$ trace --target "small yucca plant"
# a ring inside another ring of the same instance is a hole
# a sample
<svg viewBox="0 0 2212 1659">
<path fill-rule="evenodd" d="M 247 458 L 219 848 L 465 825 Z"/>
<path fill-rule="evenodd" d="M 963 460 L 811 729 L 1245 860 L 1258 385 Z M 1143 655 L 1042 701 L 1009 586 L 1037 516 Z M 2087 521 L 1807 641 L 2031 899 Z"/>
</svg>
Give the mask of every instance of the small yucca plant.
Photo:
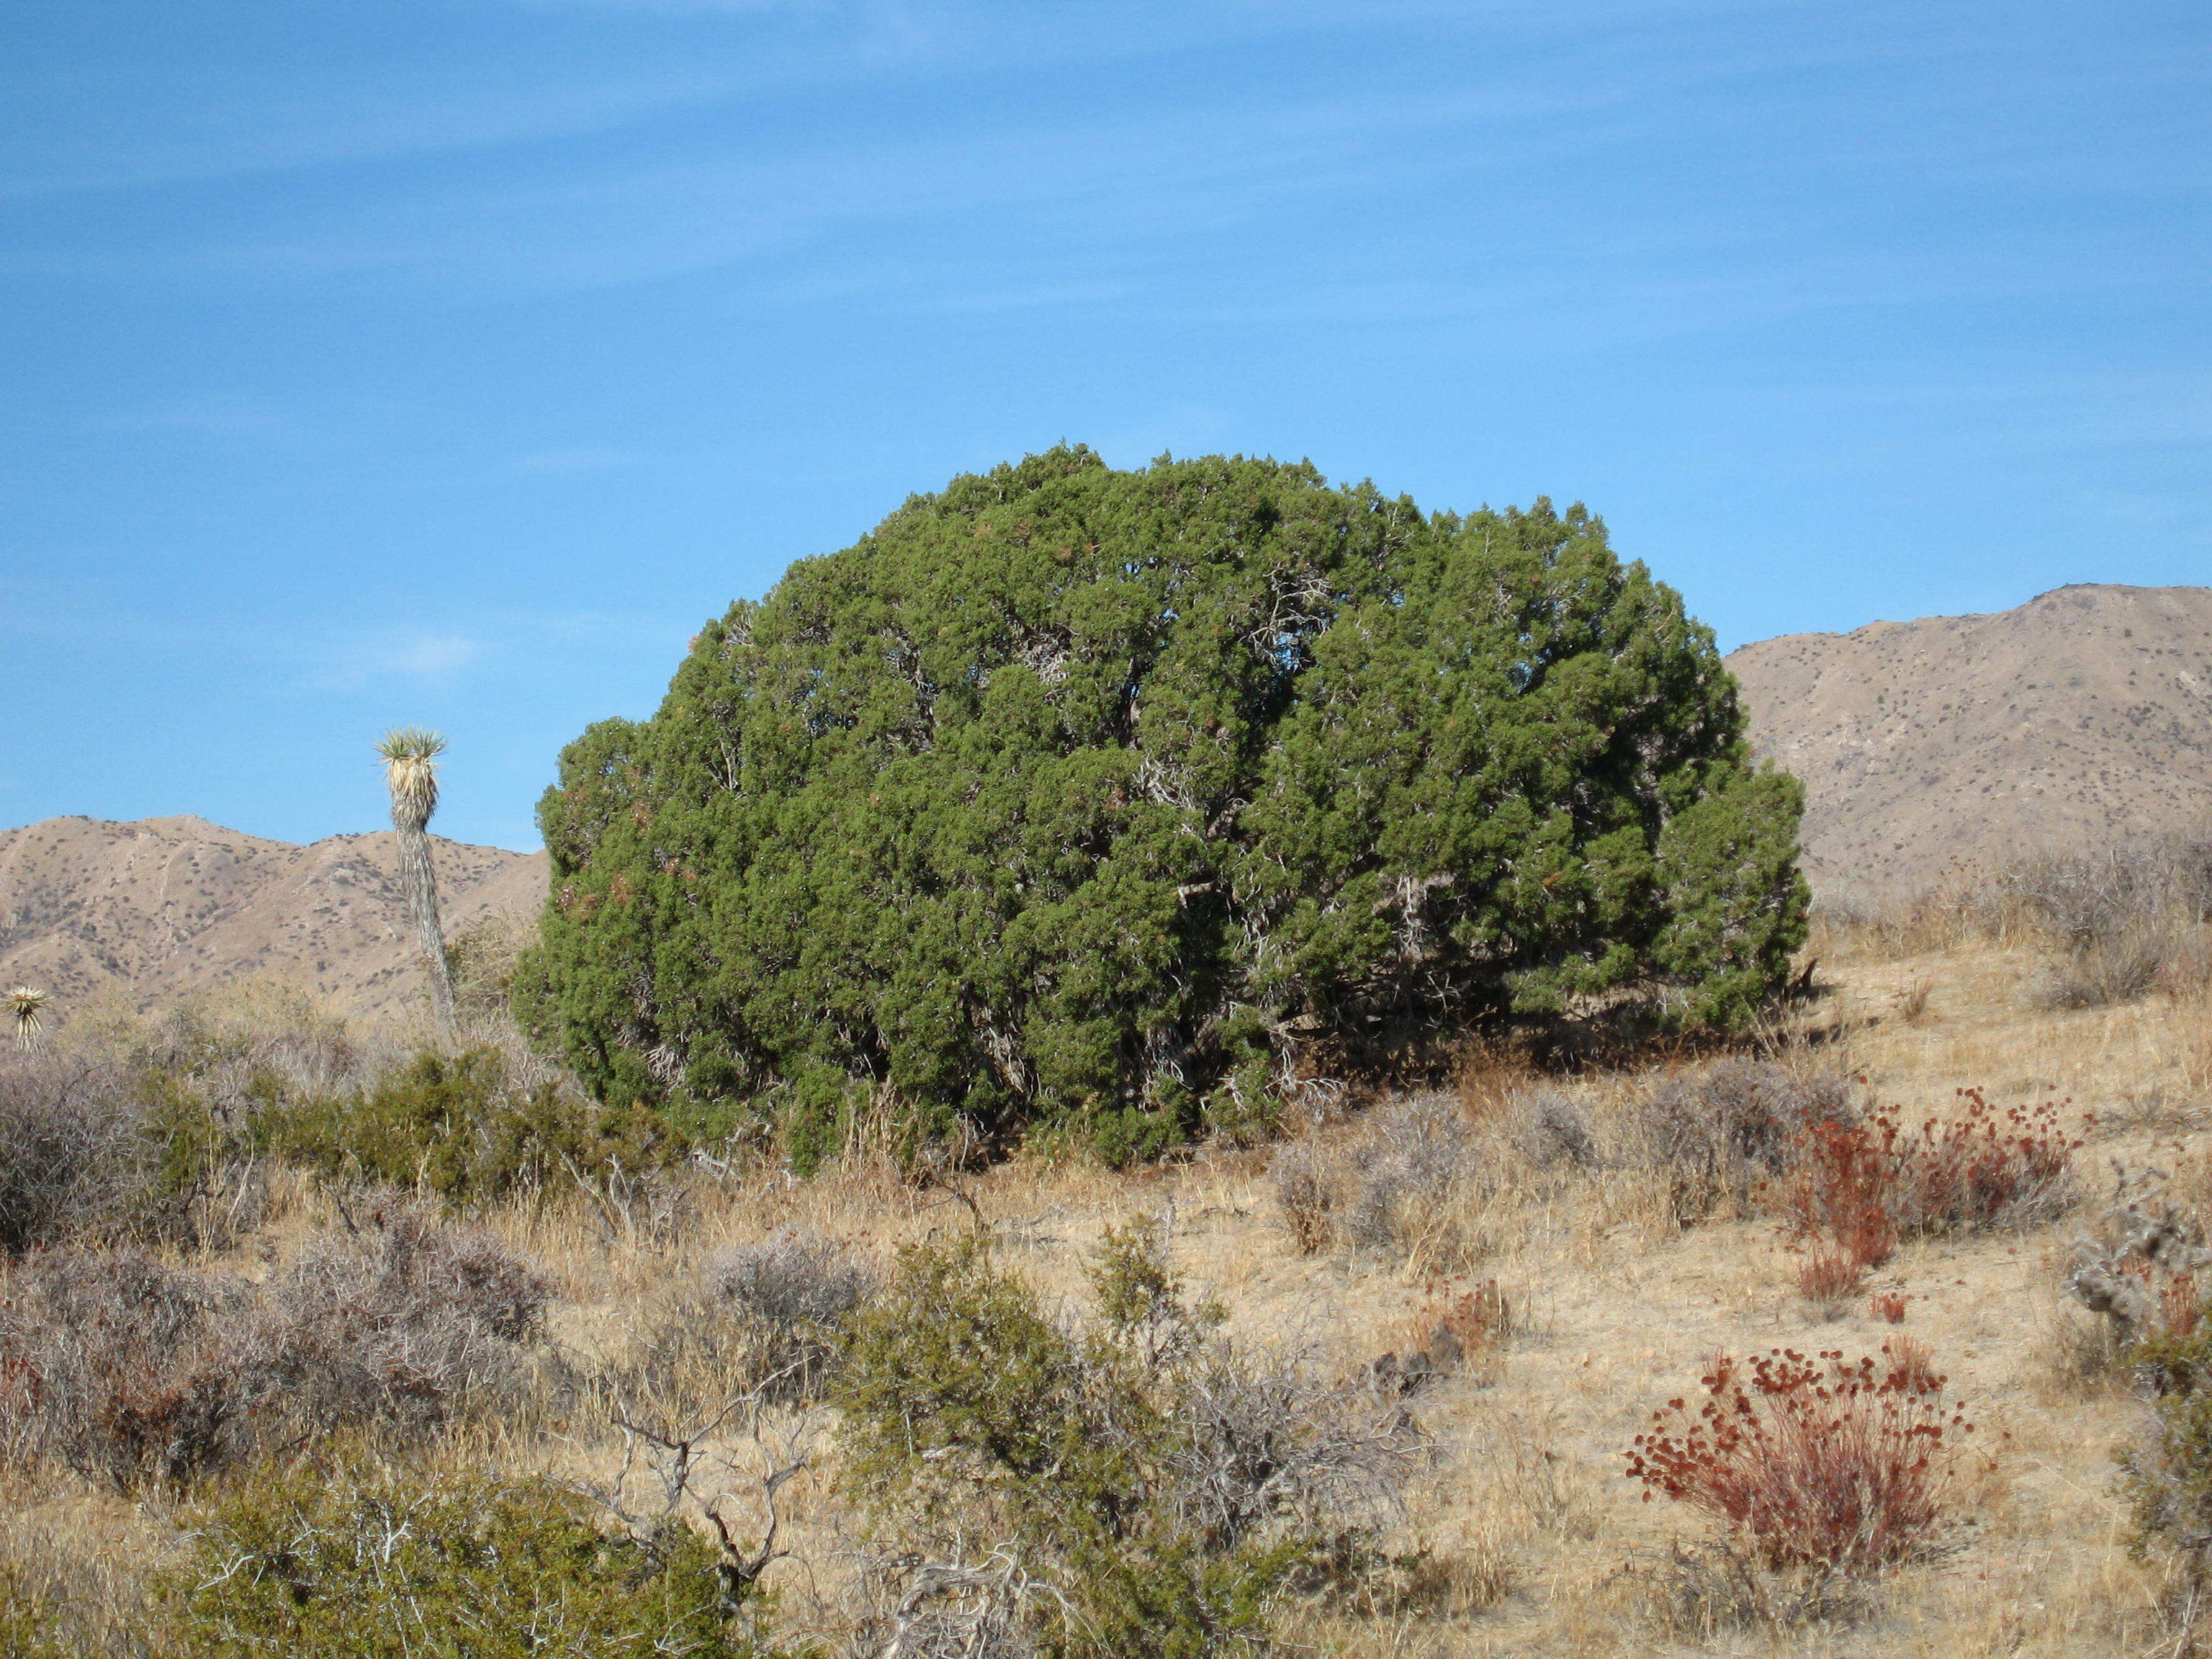
<svg viewBox="0 0 2212 1659">
<path fill-rule="evenodd" d="M 447 740 L 441 734 L 420 726 L 406 726 L 388 732 L 376 744 L 376 753 L 384 764 L 391 796 L 392 824 L 404 834 L 423 832 L 438 804 L 437 758 L 444 751 Z"/>
<path fill-rule="evenodd" d="M 7 993 L 7 1001 L 15 1018 L 15 1037 L 18 1048 L 34 1049 L 43 1046 L 44 1039 L 40 1016 L 49 1000 L 47 992 L 28 986 L 19 986 Z"/>
</svg>

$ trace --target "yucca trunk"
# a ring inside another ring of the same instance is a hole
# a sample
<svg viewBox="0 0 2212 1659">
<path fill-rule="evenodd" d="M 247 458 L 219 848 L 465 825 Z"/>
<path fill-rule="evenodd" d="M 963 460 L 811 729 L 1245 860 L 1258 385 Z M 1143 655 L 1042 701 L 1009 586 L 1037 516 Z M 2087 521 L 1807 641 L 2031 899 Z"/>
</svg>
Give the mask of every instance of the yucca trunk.
<svg viewBox="0 0 2212 1659">
<path fill-rule="evenodd" d="M 397 835 L 399 878 L 408 917 L 424 961 L 434 1013 L 441 1030 L 450 1037 L 459 1030 L 449 964 L 445 947 L 427 826 L 438 800 L 435 757 L 444 748 L 444 739 L 434 733 L 408 726 L 387 734 L 377 748 L 384 762 L 392 799 L 392 819 Z"/>
<path fill-rule="evenodd" d="M 410 925 L 425 962 L 434 1013 L 441 1029 L 451 1035 L 458 1028 L 449 962 L 446 953 L 428 836 L 423 830 L 400 830 L 398 836 L 398 873 Z"/>
</svg>

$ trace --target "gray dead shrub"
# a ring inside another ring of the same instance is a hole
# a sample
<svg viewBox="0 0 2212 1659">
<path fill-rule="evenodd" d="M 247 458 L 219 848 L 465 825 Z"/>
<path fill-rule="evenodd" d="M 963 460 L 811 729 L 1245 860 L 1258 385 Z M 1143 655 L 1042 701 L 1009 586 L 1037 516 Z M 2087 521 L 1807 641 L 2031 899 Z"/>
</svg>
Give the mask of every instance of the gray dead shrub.
<svg viewBox="0 0 2212 1659">
<path fill-rule="evenodd" d="M 2212 919 L 2212 842 L 2166 837 L 2025 861 L 2006 872 L 2002 884 L 2011 905 L 2051 941 L 2056 954 L 2031 981 L 2027 996 L 2036 1006 L 2060 1009 L 2090 1009 L 2130 1002 L 2160 987 L 2181 990 L 2203 985 L 2208 963 L 2203 930 Z"/>
<path fill-rule="evenodd" d="M 1722 1212 L 1747 1213 L 1758 1183 L 1787 1169 L 1801 1138 L 1817 1123 L 1851 1121 L 1856 1115 L 1856 1087 L 1850 1079 L 1833 1075 L 1802 1076 L 1770 1062 L 1734 1058 L 1668 1079 L 1644 1101 L 1634 1127 L 1642 1158 L 1668 1180 L 1674 1213 L 1685 1224 Z"/>
<path fill-rule="evenodd" d="M 735 1248 L 709 1262 L 705 1277 L 710 1295 L 751 1340 L 753 1381 L 771 1384 L 771 1393 L 791 1400 L 817 1397 L 828 1374 L 836 1342 L 854 1314 L 873 1298 L 881 1285 L 874 1268 L 837 1241 L 787 1227 L 763 1243 Z"/>
<path fill-rule="evenodd" d="M 2179 951 L 2180 941 L 2166 932 L 2148 928 L 2132 931 L 2071 951 L 2042 965 L 2029 981 L 2028 999 L 2034 1006 L 2053 1010 L 2082 1010 L 2112 1006 L 2138 1000 L 2154 988 Z"/>
<path fill-rule="evenodd" d="M 470 1408 L 508 1401 L 524 1371 L 525 1348 L 538 1335 L 547 1291 L 535 1272 L 489 1236 L 447 1226 L 416 1211 L 395 1206 L 375 1212 L 343 1234 L 318 1237 L 268 1283 L 168 1266 L 137 1249 L 48 1252 L 29 1257 L 13 1274 L 0 1316 L 0 1441 L 17 1461 L 52 1458 L 120 1491 L 187 1480 L 269 1447 L 298 1444 L 347 1427 L 422 1434 Z"/>
<path fill-rule="evenodd" d="M 143 1115 L 126 1077 L 113 1068 L 74 1060 L 35 1054 L 0 1058 L 0 1253 L 11 1256 L 74 1241 L 117 1239 L 146 1218 L 153 1197 L 149 1146 L 143 1133 Z"/>
<path fill-rule="evenodd" d="M 1277 1210 L 1299 1254 L 1311 1255 L 1328 1247 L 1334 1234 L 1333 1216 L 1339 1202 L 1339 1173 L 1333 1162 L 1310 1143 L 1293 1143 L 1279 1148 L 1270 1161 L 1268 1176 Z"/>
<path fill-rule="evenodd" d="M 422 1430 L 471 1408 L 512 1398 L 523 1377 L 525 1349 L 540 1334 L 550 1291 L 537 1271 L 487 1232 L 444 1223 L 409 1200 L 371 1206 L 343 1231 L 325 1234 L 310 1243 L 266 1290 L 259 1364 L 281 1383 L 286 1413 L 303 1435 L 322 1435 L 348 1422 L 380 1421 Z"/>
<path fill-rule="evenodd" d="M 1556 1090 L 1538 1090 L 1516 1095 L 1510 1104 L 1510 1121 L 1516 1148 L 1531 1164 L 1542 1170 L 1563 1167 L 1583 1171 L 1595 1168 L 1601 1161 L 1596 1141 L 1582 1107 L 1571 1097 Z"/>
<path fill-rule="evenodd" d="M 708 1261 L 690 1283 L 676 1286 L 643 1321 L 638 1340 L 598 1373 L 598 1384 L 620 1419 L 667 1426 L 711 1414 L 737 1395 L 753 1393 L 764 1401 L 786 1403 L 818 1399 L 834 1368 L 840 1339 L 854 1316 L 874 1298 L 881 1283 L 872 1265 L 837 1241 L 788 1226 L 763 1242 L 736 1247 Z"/>
<path fill-rule="evenodd" d="M 1481 1253 L 1474 1217 L 1483 1195 L 1475 1137 L 1456 1100 L 1445 1095 L 1423 1095 L 1400 1099 L 1377 1109 L 1370 1117 L 1367 1134 L 1351 1152 L 1351 1188 L 1338 1228 L 1346 1243 L 1433 1268 L 1463 1267 Z"/>
</svg>

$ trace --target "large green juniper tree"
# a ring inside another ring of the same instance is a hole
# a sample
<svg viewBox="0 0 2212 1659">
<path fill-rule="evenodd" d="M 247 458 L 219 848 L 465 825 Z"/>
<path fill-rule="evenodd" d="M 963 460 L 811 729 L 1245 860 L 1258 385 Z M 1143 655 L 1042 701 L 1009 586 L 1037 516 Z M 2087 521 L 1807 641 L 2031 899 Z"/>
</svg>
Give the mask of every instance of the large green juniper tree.
<svg viewBox="0 0 2212 1659">
<path fill-rule="evenodd" d="M 1217 456 L 1115 472 L 1085 448 L 1061 448 L 910 500 L 854 547 L 794 564 L 765 601 L 740 603 L 699 635 L 654 718 L 599 722 L 569 745 L 540 811 L 554 872 L 542 943 L 519 979 L 526 1009 L 599 1091 L 691 1109 L 733 1101 L 781 1120 L 804 1159 L 863 1101 L 890 1101 L 921 1132 L 1074 1120 L 1122 1154 L 1163 1146 L 1200 1123 L 1265 1115 L 1303 1054 L 1357 1055 L 1391 1036 L 1642 987 L 1692 1023 L 1738 1021 L 1780 984 L 1804 926 L 1795 783 L 1749 761 L 1735 692 L 1709 634 L 1580 507 L 1429 515 L 1366 486 L 1333 489 L 1310 466 Z"/>
</svg>

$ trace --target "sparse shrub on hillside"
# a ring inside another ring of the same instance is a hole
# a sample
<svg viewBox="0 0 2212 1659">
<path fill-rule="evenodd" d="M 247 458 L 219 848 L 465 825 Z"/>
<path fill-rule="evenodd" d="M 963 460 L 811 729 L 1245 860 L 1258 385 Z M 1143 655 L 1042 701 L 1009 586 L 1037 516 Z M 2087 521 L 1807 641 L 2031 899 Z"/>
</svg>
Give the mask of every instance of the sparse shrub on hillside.
<svg viewBox="0 0 2212 1659">
<path fill-rule="evenodd" d="M 839 1342 L 850 1322 L 881 1289 L 876 1270 L 836 1242 L 786 1227 L 762 1243 L 735 1248 L 710 1262 L 706 1276 L 712 1297 L 731 1312 L 753 1340 L 757 1351 L 748 1367 L 752 1385 L 769 1384 L 773 1397 L 814 1398 L 827 1379 Z"/>
<path fill-rule="evenodd" d="M 1417 1442 L 1400 1411 L 1316 1364 L 1246 1353 L 1184 1302 L 1156 1230 L 1132 1229 L 1109 1240 L 1093 1274 L 1101 1318 L 1085 1328 L 1055 1322 L 1023 1282 L 993 1266 L 980 1241 L 907 1251 L 886 1293 L 859 1318 L 836 1388 L 849 1486 L 875 1513 L 882 1613 L 865 1635 L 878 1652 L 1040 1652 L 1123 1659 L 1264 1650 L 1279 1598 L 1309 1561 L 1356 1562 L 1410 1469 Z"/>
<path fill-rule="evenodd" d="M 2121 844 L 2106 850 L 2027 860 L 2004 873 L 2001 886 L 2009 902 L 2051 940 L 2057 952 L 2031 983 L 2030 996 L 2040 1006 L 2065 1009 L 2094 1008 L 2134 1000 L 2158 987 L 2203 986 L 2206 964 L 2203 929 L 2212 920 L 2212 842 L 2169 839 Z"/>
<path fill-rule="evenodd" d="M 1787 1169 L 1803 1138 L 1818 1126 L 1850 1123 L 1855 1116 L 1856 1088 L 1851 1079 L 1833 1076 L 1804 1077 L 1769 1062 L 1729 1058 L 1697 1072 L 1679 1074 L 1662 1082 L 1639 1109 L 1634 1131 L 1643 1157 L 1667 1177 L 1674 1215 L 1686 1224 L 1722 1212 L 1747 1214 L 1759 1187 Z"/>
<path fill-rule="evenodd" d="M 1699 1400 L 1674 1399 L 1654 1414 L 1652 1428 L 1635 1439 L 1627 1471 L 1653 1496 L 1687 1504 L 1721 1522 L 1729 1544 L 1760 1568 L 1848 1576 L 1869 1572 L 1923 1553 L 1936 1542 L 1948 1506 L 1957 1441 L 1972 1428 L 1917 1346 L 1903 1338 L 1884 1346 L 1881 1356 L 1847 1361 L 1838 1350 L 1809 1357 L 1783 1349 L 1743 1361 L 1723 1356 L 1699 1381 Z"/>
<path fill-rule="evenodd" d="M 387 1469 L 343 1454 L 301 1468 L 270 1468 L 234 1483 L 187 1518 L 190 1560 L 162 1576 L 168 1651 L 182 1656 L 344 1654 L 363 1659 L 516 1659 L 550 1654 L 590 1659 L 716 1659 L 767 1655 L 748 1636 L 719 1571 L 719 1552 L 680 1523 L 647 1540 L 608 1533 L 589 1499 L 545 1479 Z"/>
<path fill-rule="evenodd" d="M 2212 842 L 2173 838 L 2122 843 L 2106 849 L 2022 860 L 2002 873 L 1999 882 L 2007 897 L 2060 943 L 2075 951 L 2119 941 L 2163 924 L 2212 921 Z"/>
<path fill-rule="evenodd" d="M 1073 1128 L 1115 1161 L 1155 1153 L 1206 1129 L 1267 1123 L 1317 1055 L 1355 1068 L 1484 1013 L 1550 1018 L 1591 996 L 1646 992 L 1685 1023 L 1738 1023 L 1782 985 L 1803 927 L 1795 781 L 1752 763 L 1735 691 L 1708 634 L 1581 508 L 1430 516 L 1367 488 L 1332 489 L 1309 466 L 1216 456 L 1116 473 L 1086 450 L 1062 448 L 911 500 L 853 549 L 793 564 L 770 595 L 705 627 L 652 720 L 599 722 L 571 744 L 540 810 L 553 869 L 541 938 L 516 976 L 517 1007 L 604 1100 L 655 1100 L 679 1117 L 773 1123 L 802 1170 L 836 1147 L 857 1117 L 889 1103 L 916 1137 L 974 1130 L 1000 1146 L 1037 1124 Z"/>
<path fill-rule="evenodd" d="M 818 1401 L 833 1375 L 848 1327 L 881 1290 L 880 1276 L 872 1264 L 840 1241 L 789 1226 L 763 1241 L 736 1247 L 709 1259 L 691 1279 L 668 1291 L 647 1315 L 633 1344 L 598 1372 L 598 1382 L 618 1419 L 674 1431 L 685 1423 L 709 1419 L 740 1395 L 776 1404 Z"/>
<path fill-rule="evenodd" d="M 2057 1010 L 2095 1009 L 2136 1000 L 2156 987 L 2174 951 L 2174 940 L 2160 932 L 2130 933 L 2069 951 L 2039 969 L 2030 986 L 2030 996 L 2037 1006 Z"/>
<path fill-rule="evenodd" d="M 365 1216 L 349 1233 L 318 1237 L 265 1283 L 167 1265 L 141 1252 L 57 1252 L 32 1258 L 19 1273 L 0 1319 L 0 1426 L 17 1457 L 49 1456 L 121 1491 L 188 1480 L 269 1446 L 315 1441 L 340 1429 L 389 1426 L 417 1434 L 469 1409 L 507 1398 L 520 1374 L 523 1346 L 536 1338 L 547 1291 L 533 1271 L 487 1236 L 459 1231 L 395 1204 Z"/>
</svg>

